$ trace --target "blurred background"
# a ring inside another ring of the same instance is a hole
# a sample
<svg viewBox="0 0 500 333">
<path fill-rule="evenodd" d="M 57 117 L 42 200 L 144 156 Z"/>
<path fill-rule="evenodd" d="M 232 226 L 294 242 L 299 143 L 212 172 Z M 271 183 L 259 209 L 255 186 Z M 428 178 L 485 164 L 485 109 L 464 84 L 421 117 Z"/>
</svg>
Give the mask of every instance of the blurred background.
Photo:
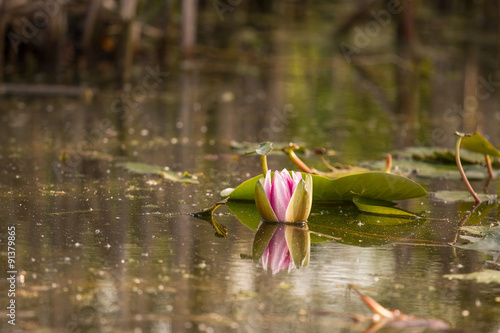
<svg viewBox="0 0 500 333">
<path fill-rule="evenodd" d="M 7 226 L 16 225 L 18 327 L 12 327 L 1 321 L 0 331 L 43 332 L 286 332 L 320 331 L 362 332 L 345 314 L 371 314 L 357 297 L 347 297 L 346 286 L 352 282 L 386 306 L 423 317 L 439 317 L 458 328 L 472 328 L 485 332 L 498 332 L 500 290 L 498 286 L 443 279 L 444 274 L 480 271 L 488 255 L 447 246 L 457 238 L 457 224 L 470 209 L 471 204 L 436 202 L 430 196 L 403 204 L 403 208 L 416 212 L 424 211 L 430 219 L 378 227 L 378 218 L 370 228 L 367 218 L 351 206 L 315 207 L 317 220 L 323 218 L 331 233 L 346 239 L 312 244 L 310 266 L 274 276 L 249 259 L 255 231 L 245 226 L 225 207 L 219 208 L 218 221 L 228 227 L 228 238 L 217 238 L 210 224 L 184 214 L 213 205 L 222 189 L 235 186 L 260 172 L 259 157 L 242 155 L 262 141 L 274 141 L 276 149 L 290 141 L 312 148 L 329 148 L 328 162 L 357 164 L 369 160 L 383 161 L 386 153 L 413 146 L 453 148 L 456 138 L 452 131 L 480 132 L 494 144 L 499 144 L 500 34 L 500 1 L 475 0 L 253 0 L 0 0 L 0 216 L 0 244 L 4 247 Z M 193 176 L 198 183 L 187 185 L 153 175 L 131 174 L 119 166 L 122 161 L 144 162 Z M 465 189 L 459 180 L 418 179 L 428 191 Z M 392 245 L 394 237 L 430 239 L 437 246 Z M 478 213 L 475 221 L 498 222 L 498 213 L 492 204 Z M 287 157 L 277 154 L 268 158 L 271 169 L 294 168 Z M 6 279 L 0 280 L 0 304 L 8 303 Z M 337 318 L 314 316 L 314 310 L 341 313 Z M 301 156 L 322 166 L 317 157 Z M 497 181 L 492 182 L 489 193 L 496 193 Z M 476 180 L 472 185 L 481 190 L 485 184 Z M 0 256 L 3 265 L 7 257 L 3 247 Z M 382 233 L 380 238 L 371 238 L 370 233 Z"/>
<path fill-rule="evenodd" d="M 90 98 L 113 92 L 122 102 L 105 101 L 98 104 L 102 117 L 112 118 L 114 114 L 147 109 L 152 113 L 151 127 L 161 124 L 162 136 L 183 136 L 242 141 L 260 141 L 299 140 L 310 144 L 331 146 L 359 158 L 361 153 L 376 153 L 410 145 L 439 146 L 450 145 L 454 140 L 451 130 L 470 132 L 480 130 L 494 141 L 498 123 L 499 51 L 499 3 L 490 1 L 381 1 L 246 1 L 242 0 L 184 1 L 45 0 L 36 2 L 24 0 L 2 0 L 0 4 L 0 91 L 1 95 L 62 96 Z M 162 104 L 158 115 L 149 104 L 153 99 Z M 9 108 L 7 100 L 1 106 L 4 112 Z"/>
</svg>

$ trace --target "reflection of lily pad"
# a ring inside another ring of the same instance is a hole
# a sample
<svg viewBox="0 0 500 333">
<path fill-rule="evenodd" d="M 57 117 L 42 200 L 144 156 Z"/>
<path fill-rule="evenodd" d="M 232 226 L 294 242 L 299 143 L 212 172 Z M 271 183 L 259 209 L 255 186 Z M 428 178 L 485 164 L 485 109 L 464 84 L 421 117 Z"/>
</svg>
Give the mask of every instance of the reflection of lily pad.
<svg viewBox="0 0 500 333">
<path fill-rule="evenodd" d="M 319 201 L 323 202 L 352 200 L 353 196 L 360 195 L 369 198 L 389 201 L 396 200 L 401 200 L 419 197 L 428 193 L 419 184 L 405 177 L 393 174 L 382 172 L 365 172 L 346 176 L 334 179 L 316 175 L 312 175 L 313 179 L 313 201 Z M 248 180 L 239 185 L 230 195 L 232 200 L 254 200 L 255 186 L 257 182 L 263 175 L 259 175 Z"/>
<path fill-rule="evenodd" d="M 443 190 L 445 191 L 439 191 L 431 193 L 432 198 L 443 201 L 448 202 L 458 202 L 460 201 L 465 202 L 474 201 L 474 199 L 468 191 L 449 191 Z M 492 202 L 496 202 L 497 198 L 497 194 L 478 194 L 479 198 L 483 201 Z"/>
<path fill-rule="evenodd" d="M 479 283 L 500 283 L 500 271 L 487 269 L 480 272 L 476 272 L 465 274 L 452 274 L 444 275 L 444 277 L 449 279 L 470 280 L 474 280 Z"/>
<path fill-rule="evenodd" d="M 198 183 L 197 177 L 186 172 L 176 172 L 168 170 L 164 167 L 137 162 L 123 162 L 116 165 L 125 169 L 130 172 L 145 175 L 157 175 L 169 180 L 176 182 L 189 183 Z"/>
<path fill-rule="evenodd" d="M 416 217 L 416 215 L 412 213 L 393 207 L 395 204 L 391 202 L 383 201 L 385 200 L 378 200 L 367 198 L 357 196 L 352 199 L 357 208 L 361 211 L 368 213 L 380 215 L 414 217 Z"/>
<path fill-rule="evenodd" d="M 405 218 L 380 216 L 364 214 L 360 214 L 357 208 L 351 204 L 331 206 L 313 205 L 311 214 L 308 220 L 308 227 L 311 232 L 311 243 L 323 242 L 337 238 L 342 238 L 338 242 L 352 245 L 361 246 L 383 245 L 400 241 L 411 241 L 420 225 L 421 220 L 417 220 Z M 261 220 L 258 212 L 254 204 L 246 202 L 229 201 L 227 206 L 230 210 L 241 222 L 252 230 L 256 231 Z"/>
</svg>

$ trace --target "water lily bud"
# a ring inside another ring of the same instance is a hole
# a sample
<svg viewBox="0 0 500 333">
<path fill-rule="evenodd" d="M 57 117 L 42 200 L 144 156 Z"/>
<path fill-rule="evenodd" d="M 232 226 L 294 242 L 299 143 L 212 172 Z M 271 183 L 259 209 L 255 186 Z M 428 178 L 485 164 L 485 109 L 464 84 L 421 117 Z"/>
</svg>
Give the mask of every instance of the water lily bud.
<svg viewBox="0 0 500 333">
<path fill-rule="evenodd" d="M 261 216 L 264 220 L 278 222 L 299 222 L 306 221 L 310 213 L 312 202 L 312 178 L 310 174 L 305 174 L 305 180 L 300 172 L 292 172 L 292 177 L 286 169 L 281 172 L 275 171 L 273 179 L 270 171 L 267 172 L 266 176 L 258 181 L 255 188 L 255 200 L 257 208 Z"/>
</svg>

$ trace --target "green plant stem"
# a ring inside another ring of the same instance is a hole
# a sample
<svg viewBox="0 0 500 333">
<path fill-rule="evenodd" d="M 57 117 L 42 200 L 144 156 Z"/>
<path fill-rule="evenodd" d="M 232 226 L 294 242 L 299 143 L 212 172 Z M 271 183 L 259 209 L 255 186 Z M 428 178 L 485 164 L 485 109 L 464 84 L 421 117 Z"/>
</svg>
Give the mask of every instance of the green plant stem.
<svg viewBox="0 0 500 333">
<path fill-rule="evenodd" d="M 494 179 L 494 175 L 493 172 L 490 158 L 488 154 L 485 154 L 485 159 L 489 175 L 491 179 Z"/>
<path fill-rule="evenodd" d="M 463 137 L 464 136 L 459 136 L 456 145 L 456 163 L 462 178 L 466 186 L 473 197 L 475 199 L 476 203 L 480 203 L 481 201 L 473 189 L 468 180 L 462 166 L 460 159 L 460 148 Z"/>
<path fill-rule="evenodd" d="M 268 169 L 267 160 L 267 156 L 265 155 L 261 155 L 260 158 L 261 160 L 261 164 L 263 175 L 266 176 Z"/>
</svg>

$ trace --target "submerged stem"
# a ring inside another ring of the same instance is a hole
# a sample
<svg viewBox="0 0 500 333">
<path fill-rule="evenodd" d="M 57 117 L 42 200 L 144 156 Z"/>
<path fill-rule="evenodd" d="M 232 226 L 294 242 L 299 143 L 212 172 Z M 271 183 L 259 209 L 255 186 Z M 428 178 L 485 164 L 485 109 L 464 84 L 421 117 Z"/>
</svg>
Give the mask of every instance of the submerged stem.
<svg viewBox="0 0 500 333">
<path fill-rule="evenodd" d="M 480 203 L 481 201 L 473 189 L 468 180 L 462 166 L 460 159 L 460 148 L 463 137 L 462 135 L 458 135 L 458 139 L 456 145 L 456 163 L 462 178 L 467 188 L 476 202 L 476 203 Z"/>
</svg>

